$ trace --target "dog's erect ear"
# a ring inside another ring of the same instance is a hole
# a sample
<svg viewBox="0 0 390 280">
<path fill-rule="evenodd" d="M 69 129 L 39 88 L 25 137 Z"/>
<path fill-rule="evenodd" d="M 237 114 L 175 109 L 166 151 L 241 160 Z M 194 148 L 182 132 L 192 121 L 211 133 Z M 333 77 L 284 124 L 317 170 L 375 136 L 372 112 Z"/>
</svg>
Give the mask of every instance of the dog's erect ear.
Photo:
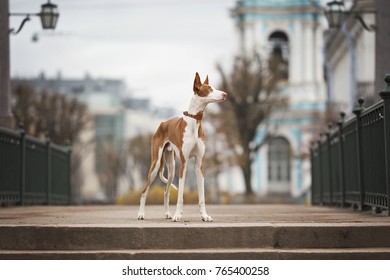
<svg viewBox="0 0 390 280">
<path fill-rule="evenodd" d="M 208 85 L 209 85 L 208 75 L 207 75 L 205 80 L 203 84 Z"/>
<path fill-rule="evenodd" d="M 195 94 L 198 93 L 201 86 L 202 85 L 200 77 L 198 73 L 196 72 L 194 83 L 193 88 L 193 90 Z"/>
</svg>

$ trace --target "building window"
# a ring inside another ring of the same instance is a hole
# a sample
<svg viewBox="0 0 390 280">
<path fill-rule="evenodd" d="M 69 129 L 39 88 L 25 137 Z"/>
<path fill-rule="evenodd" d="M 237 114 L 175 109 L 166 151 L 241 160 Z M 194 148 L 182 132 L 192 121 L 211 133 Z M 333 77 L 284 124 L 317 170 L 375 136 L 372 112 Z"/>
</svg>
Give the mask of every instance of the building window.
<svg viewBox="0 0 390 280">
<path fill-rule="evenodd" d="M 285 138 L 281 137 L 276 137 L 269 143 L 268 158 L 268 180 L 271 182 L 290 182 L 290 147 L 289 143 Z"/>
<path fill-rule="evenodd" d="M 270 51 L 269 63 L 269 67 L 272 72 L 282 78 L 287 80 L 289 75 L 288 71 L 289 59 L 289 43 L 287 35 L 282 31 L 276 31 L 271 33 L 268 39 Z"/>
</svg>

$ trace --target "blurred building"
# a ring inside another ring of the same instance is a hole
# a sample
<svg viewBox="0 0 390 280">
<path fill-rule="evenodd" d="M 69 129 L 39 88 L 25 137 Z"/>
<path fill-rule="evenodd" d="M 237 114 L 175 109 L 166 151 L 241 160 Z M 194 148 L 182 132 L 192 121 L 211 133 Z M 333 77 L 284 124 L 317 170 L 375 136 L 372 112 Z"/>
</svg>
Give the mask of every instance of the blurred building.
<svg viewBox="0 0 390 280">
<path fill-rule="evenodd" d="M 244 55 L 254 51 L 258 52 L 265 61 L 271 54 L 277 52 L 282 56 L 285 69 L 284 77 L 286 81 L 278 90 L 283 95 L 287 97 L 289 101 L 288 110 L 274 112 L 267 124 L 259 127 L 258 131 L 257 142 L 262 142 L 269 129 L 275 137 L 262 147 L 257 154 L 253 169 L 253 183 L 254 191 L 261 195 L 283 195 L 287 197 L 298 197 L 307 191 L 311 184 L 309 151 L 310 143 L 316 125 L 322 117 L 326 107 L 326 95 L 323 66 L 323 28 L 321 24 L 321 14 L 320 1 L 314 0 L 243 0 L 236 2 L 236 6 L 231 12 L 237 26 L 238 46 L 239 52 Z"/>
<path fill-rule="evenodd" d="M 150 134 L 154 133 L 158 127 L 161 121 L 166 120 L 175 116 L 176 112 L 173 108 L 153 107 L 151 103 L 149 98 L 142 98 L 128 97 L 123 100 L 123 105 L 126 111 L 126 138 L 129 139 L 133 138 L 139 135 L 143 135 Z"/>
</svg>

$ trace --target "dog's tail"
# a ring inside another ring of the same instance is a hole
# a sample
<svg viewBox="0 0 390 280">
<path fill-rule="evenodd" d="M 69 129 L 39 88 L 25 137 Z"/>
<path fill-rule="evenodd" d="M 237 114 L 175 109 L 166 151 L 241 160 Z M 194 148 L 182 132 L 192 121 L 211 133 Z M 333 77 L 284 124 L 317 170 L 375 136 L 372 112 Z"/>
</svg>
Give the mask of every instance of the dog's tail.
<svg viewBox="0 0 390 280">
<path fill-rule="evenodd" d="M 163 166 L 160 170 L 159 174 L 160 178 L 165 184 L 168 183 L 167 177 L 166 179 L 163 174 L 164 172 L 164 168 Z M 170 187 L 175 188 L 173 189 L 177 190 L 177 187 L 173 184 L 171 183 Z"/>
<path fill-rule="evenodd" d="M 164 145 L 164 151 L 161 156 L 161 162 L 160 167 L 159 174 L 161 181 L 162 181 L 166 184 L 168 183 L 168 179 L 164 177 L 164 166 L 166 162 L 165 154 L 165 150 L 166 151 L 173 153 L 173 161 L 174 159 L 174 154 L 169 142 Z M 174 184 L 170 183 L 172 184 L 168 187 L 170 188 L 171 187 L 177 190 L 177 188 Z"/>
</svg>

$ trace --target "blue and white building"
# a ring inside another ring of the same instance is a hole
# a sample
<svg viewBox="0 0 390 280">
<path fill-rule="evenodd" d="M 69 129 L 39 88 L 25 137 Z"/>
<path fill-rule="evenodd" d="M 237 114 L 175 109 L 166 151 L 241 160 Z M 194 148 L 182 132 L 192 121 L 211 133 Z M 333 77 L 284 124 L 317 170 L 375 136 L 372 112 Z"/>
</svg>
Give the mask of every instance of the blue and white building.
<svg viewBox="0 0 390 280">
<path fill-rule="evenodd" d="M 261 142 L 269 129 L 275 137 L 258 151 L 253 168 L 253 189 L 259 195 L 264 195 L 278 193 L 288 194 L 292 197 L 298 197 L 308 190 L 311 184 L 309 147 L 313 135 L 318 132 L 318 124 L 326 109 L 326 92 L 324 79 L 323 46 L 323 33 L 322 18 L 319 0 L 244 0 L 236 2 L 236 6 L 231 10 L 231 14 L 236 23 L 238 39 L 238 51 L 244 55 L 254 51 L 258 52 L 265 61 L 273 51 L 278 51 L 282 54 L 286 69 L 286 82 L 282 84 L 278 90 L 289 99 L 288 110 L 274 112 L 267 124 L 259 127 L 257 141 Z"/>
</svg>

